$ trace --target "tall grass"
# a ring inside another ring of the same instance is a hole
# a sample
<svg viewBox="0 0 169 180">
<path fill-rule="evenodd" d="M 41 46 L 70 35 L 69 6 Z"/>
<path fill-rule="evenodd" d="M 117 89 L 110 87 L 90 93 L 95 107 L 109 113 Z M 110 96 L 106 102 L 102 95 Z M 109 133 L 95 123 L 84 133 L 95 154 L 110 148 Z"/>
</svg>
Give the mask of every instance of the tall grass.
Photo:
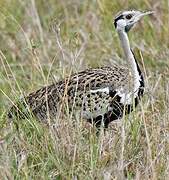
<svg viewBox="0 0 169 180">
<path fill-rule="evenodd" d="M 96 0 L 61 0 L 35 0 L 0 0 L 0 107 L 0 179 L 106 179 L 169 179 L 169 37 L 169 28 L 168 24 L 169 20 L 169 2 L 166 0 L 161 1 L 153 0 L 148 1 L 144 0 L 141 1 L 135 0 L 124 1 Z M 47 85 L 69 75 L 71 73 L 80 71 L 88 67 L 99 67 L 105 65 L 125 63 L 122 59 L 123 55 L 116 32 L 113 26 L 113 17 L 120 10 L 132 8 L 142 10 L 154 10 L 155 14 L 151 17 L 147 17 L 129 34 L 131 43 L 137 58 L 142 67 L 146 83 L 146 90 L 144 98 L 135 112 L 119 121 L 112 123 L 105 134 L 102 132 L 98 138 L 94 130 L 85 120 L 81 121 L 77 118 L 73 119 L 65 115 L 59 119 L 59 123 L 49 126 L 43 124 L 32 118 L 17 122 L 18 127 L 16 127 L 14 122 L 10 123 L 7 121 L 6 112 L 12 103 L 21 97 L 45 85 Z"/>
</svg>

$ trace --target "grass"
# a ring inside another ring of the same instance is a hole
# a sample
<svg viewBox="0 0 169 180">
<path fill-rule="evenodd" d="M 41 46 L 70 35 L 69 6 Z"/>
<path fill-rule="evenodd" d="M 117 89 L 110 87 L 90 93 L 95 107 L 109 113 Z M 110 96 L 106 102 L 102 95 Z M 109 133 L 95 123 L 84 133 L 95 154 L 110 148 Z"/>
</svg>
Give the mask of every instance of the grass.
<svg viewBox="0 0 169 180">
<path fill-rule="evenodd" d="M 169 20 L 169 2 L 166 0 L 160 2 L 156 0 L 141 0 L 118 1 L 100 0 L 97 1 L 91 0 L 82 1 L 78 0 L 51 0 L 47 1 L 41 0 L 36 1 L 32 0 L 28 1 L 24 0 L 0 0 L 0 87 L 0 175 L 1 179 L 103 179 L 141 179 L 169 179 L 169 173 L 169 97 L 169 40 L 168 36 L 169 32 L 168 24 Z M 138 108 L 129 116 L 125 117 L 121 120 L 111 124 L 105 135 L 96 136 L 94 130 L 85 121 L 81 121 L 77 118 L 72 120 L 69 116 L 65 116 L 59 119 L 59 123 L 54 126 L 47 126 L 38 122 L 34 119 L 20 120 L 18 130 L 14 123 L 9 124 L 6 117 L 6 112 L 12 102 L 24 95 L 52 82 L 69 75 L 70 72 L 77 72 L 88 67 L 95 67 L 117 63 L 125 63 L 121 58 L 123 55 L 116 32 L 113 26 L 112 14 L 114 15 L 120 10 L 133 8 L 143 10 L 155 10 L 155 16 L 147 17 L 129 34 L 131 43 L 137 58 L 142 67 L 146 83 L 146 92 L 144 97 Z M 78 122 L 80 123 L 72 123 L 72 121 Z"/>
</svg>

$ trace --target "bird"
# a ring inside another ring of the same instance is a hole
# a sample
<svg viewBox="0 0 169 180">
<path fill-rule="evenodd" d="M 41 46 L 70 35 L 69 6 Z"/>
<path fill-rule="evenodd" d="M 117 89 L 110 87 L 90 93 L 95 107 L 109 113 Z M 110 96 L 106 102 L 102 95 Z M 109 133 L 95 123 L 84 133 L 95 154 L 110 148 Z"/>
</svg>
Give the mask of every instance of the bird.
<svg viewBox="0 0 169 180">
<path fill-rule="evenodd" d="M 71 75 L 52 84 L 41 88 L 33 92 L 26 96 L 18 103 L 13 104 L 8 111 L 8 118 L 10 119 L 16 117 L 23 118 L 28 116 L 28 109 L 39 121 L 46 122 L 50 119 L 58 118 L 61 109 L 67 108 L 71 112 L 78 112 L 82 119 L 86 119 L 90 123 L 94 124 L 98 128 L 102 127 L 107 128 L 111 122 L 120 119 L 125 115 L 130 114 L 138 104 L 143 96 L 145 87 L 143 74 L 141 70 L 134 54 L 130 46 L 128 34 L 132 27 L 146 15 L 152 14 L 152 11 L 143 12 L 138 10 L 128 10 L 124 11 L 120 11 L 114 19 L 114 24 L 115 30 L 118 35 L 124 55 L 124 59 L 128 66 L 119 66 L 117 65 L 105 66 L 97 68 L 90 68 Z"/>
</svg>

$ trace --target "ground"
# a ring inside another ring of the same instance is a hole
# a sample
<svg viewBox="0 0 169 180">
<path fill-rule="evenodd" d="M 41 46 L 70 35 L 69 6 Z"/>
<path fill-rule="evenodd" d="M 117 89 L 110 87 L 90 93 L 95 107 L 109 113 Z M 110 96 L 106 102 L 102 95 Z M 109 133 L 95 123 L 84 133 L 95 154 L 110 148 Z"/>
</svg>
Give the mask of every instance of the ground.
<svg viewBox="0 0 169 180">
<path fill-rule="evenodd" d="M 153 0 L 120 0 L 116 1 L 104 0 L 47 0 L 32 0 L 28 1 L 24 0 L 0 0 L 0 105 L 0 175 L 1 179 L 111 179 L 151 179 L 169 179 L 169 58 L 169 2 L 166 0 L 161 1 Z M 144 18 L 129 34 L 131 44 L 145 77 L 146 87 L 144 98 L 138 107 L 130 116 L 126 116 L 121 120 L 111 124 L 106 132 L 102 132 L 97 136 L 94 128 L 77 117 L 71 117 L 65 114 L 53 125 L 45 125 L 32 118 L 8 123 L 6 116 L 6 112 L 12 103 L 27 94 L 43 86 L 51 83 L 59 79 L 67 76 L 71 73 L 79 71 L 89 67 L 100 67 L 105 65 L 118 64 L 125 64 L 117 34 L 113 25 L 113 17 L 120 11 L 125 9 L 148 10 L 155 10 L 154 15 Z"/>
</svg>

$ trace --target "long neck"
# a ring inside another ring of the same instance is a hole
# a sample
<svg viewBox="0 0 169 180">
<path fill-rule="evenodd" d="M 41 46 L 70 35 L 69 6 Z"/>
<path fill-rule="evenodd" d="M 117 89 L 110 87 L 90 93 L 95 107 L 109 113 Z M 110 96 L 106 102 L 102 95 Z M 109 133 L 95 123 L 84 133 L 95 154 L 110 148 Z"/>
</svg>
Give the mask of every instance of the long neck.
<svg viewBox="0 0 169 180">
<path fill-rule="evenodd" d="M 125 56 L 126 59 L 134 79 L 134 84 L 138 82 L 140 78 L 139 72 L 138 68 L 139 68 L 137 64 L 134 56 L 131 50 L 129 41 L 127 33 L 123 31 L 119 30 L 118 33 L 121 43 Z"/>
<path fill-rule="evenodd" d="M 134 77 L 138 75 L 139 75 L 139 73 L 137 67 L 136 61 L 130 47 L 130 45 L 127 33 L 124 31 L 118 31 L 118 33 L 120 40 L 124 53 L 126 59 L 128 64 L 129 64 L 130 69 Z"/>
</svg>

